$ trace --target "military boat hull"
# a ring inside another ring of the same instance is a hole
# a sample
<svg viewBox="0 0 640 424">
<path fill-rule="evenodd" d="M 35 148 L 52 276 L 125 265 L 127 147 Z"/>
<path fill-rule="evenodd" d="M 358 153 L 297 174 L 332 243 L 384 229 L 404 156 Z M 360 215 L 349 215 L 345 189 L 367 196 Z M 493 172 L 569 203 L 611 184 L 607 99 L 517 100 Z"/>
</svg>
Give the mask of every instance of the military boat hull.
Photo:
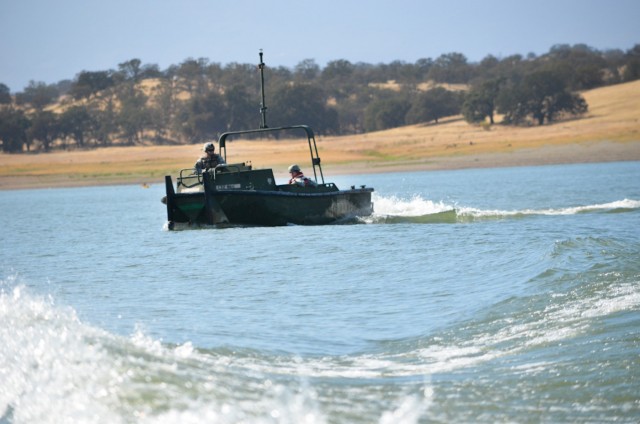
<svg viewBox="0 0 640 424">
<path fill-rule="evenodd" d="M 175 193 L 171 176 L 166 176 L 167 192 L 166 202 L 170 230 L 176 228 L 176 224 L 197 225 L 234 225 L 257 226 L 308 225 L 321 225 L 352 222 L 355 218 L 370 216 L 374 210 L 371 200 L 372 188 L 363 187 L 346 190 L 339 190 L 332 184 L 325 184 L 313 187 L 301 187 L 285 185 L 276 186 L 269 190 L 261 189 L 255 190 L 216 190 L 215 179 L 208 175 L 203 178 L 203 190 L 197 192 Z"/>
</svg>

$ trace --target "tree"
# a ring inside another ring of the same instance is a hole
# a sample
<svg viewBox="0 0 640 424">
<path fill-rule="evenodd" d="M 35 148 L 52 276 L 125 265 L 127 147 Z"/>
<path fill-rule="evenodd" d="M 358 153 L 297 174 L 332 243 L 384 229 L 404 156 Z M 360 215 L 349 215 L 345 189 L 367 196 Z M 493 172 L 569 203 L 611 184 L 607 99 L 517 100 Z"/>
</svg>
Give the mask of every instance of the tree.
<svg viewBox="0 0 640 424">
<path fill-rule="evenodd" d="M 220 63 L 210 63 L 206 66 L 205 73 L 205 74 L 209 81 L 214 82 L 219 81 L 223 76 L 224 71 Z"/>
<path fill-rule="evenodd" d="M 140 80 L 151 78 L 163 78 L 164 74 L 159 70 L 158 64 L 146 64 L 142 66 L 139 76 Z"/>
<path fill-rule="evenodd" d="M 573 46 L 565 44 L 553 46 L 547 54 L 542 59 L 543 65 L 541 69 L 550 70 L 563 78 L 566 85 L 569 90 L 581 90 L 593 88 L 603 84 L 604 71 L 607 67 L 607 63 L 602 54 L 596 50 L 584 44 L 577 44 Z"/>
<path fill-rule="evenodd" d="M 141 140 L 144 129 L 150 122 L 149 114 L 146 106 L 147 96 L 138 91 L 134 91 L 120 98 L 120 107 L 117 122 L 129 144 L 132 144 Z"/>
<path fill-rule="evenodd" d="M 219 133 L 226 131 L 227 127 L 227 118 L 224 103 L 224 99 L 218 92 L 212 91 L 205 95 L 191 98 L 179 112 L 179 122 L 182 122 L 180 129 L 181 134 L 187 138 L 190 142 L 199 142 L 216 138 Z"/>
<path fill-rule="evenodd" d="M 131 59 L 131 60 L 118 64 L 119 69 L 125 81 L 129 81 L 138 82 L 142 71 L 141 64 L 141 59 Z"/>
<path fill-rule="evenodd" d="M 494 114 L 496 106 L 495 104 L 503 79 L 494 79 L 482 83 L 472 88 L 466 95 L 461 111 L 467 122 L 473 123 L 482 122 L 488 117 L 491 124 L 494 124 Z"/>
<path fill-rule="evenodd" d="M 440 87 L 436 87 L 418 95 L 414 101 L 407 115 L 407 123 L 412 124 L 417 123 L 435 121 L 436 125 L 439 119 L 443 117 L 459 114 L 461 110 L 461 96 L 453 92 Z"/>
<path fill-rule="evenodd" d="M 110 144 L 112 135 L 116 133 L 118 124 L 117 121 L 117 113 L 113 96 L 107 96 L 102 105 L 92 105 L 90 111 L 95 123 L 95 128 L 93 132 L 93 136 L 101 146 L 106 146 Z"/>
<path fill-rule="evenodd" d="M 343 82 L 348 81 L 352 75 L 354 71 L 354 66 L 347 60 L 342 59 L 328 62 L 326 66 L 322 71 L 322 76 L 323 80 L 328 81 L 335 80 L 339 80 Z"/>
<path fill-rule="evenodd" d="M 434 61 L 430 58 L 422 58 L 417 60 L 415 64 L 417 76 L 420 80 L 425 80 L 430 70 L 433 66 Z"/>
<path fill-rule="evenodd" d="M 380 90 L 368 85 L 364 85 L 359 87 L 348 97 L 336 103 L 335 107 L 339 117 L 339 133 L 344 134 L 361 132 L 366 131 L 365 120 L 365 111 L 377 96 Z"/>
<path fill-rule="evenodd" d="M 583 114 L 587 112 L 588 106 L 583 97 L 578 94 L 564 90 L 557 93 L 546 100 L 544 109 L 546 118 L 548 123 L 554 122 L 560 116 L 564 113 L 575 116 Z"/>
<path fill-rule="evenodd" d="M 18 93 L 16 96 L 16 103 L 20 105 L 28 104 L 37 110 L 41 110 L 46 106 L 54 102 L 58 97 L 59 93 L 55 85 L 48 85 L 43 82 L 36 82 L 32 80 L 22 93 Z"/>
<path fill-rule="evenodd" d="M 499 66 L 500 62 L 495 56 L 491 55 L 487 55 L 486 57 L 482 59 L 477 68 L 477 72 L 484 77 L 488 77 L 493 76 L 495 71 Z"/>
<path fill-rule="evenodd" d="M 322 71 L 320 76 L 323 86 L 326 87 L 327 92 L 338 100 L 342 100 L 348 97 L 353 90 L 353 86 L 352 77 L 353 77 L 355 68 L 353 64 L 346 60 L 336 60 L 328 63 Z"/>
<path fill-rule="evenodd" d="M 467 83 L 471 74 L 471 66 L 467 63 L 467 59 L 462 53 L 449 53 L 442 55 L 435 60 L 427 76 L 437 82 L 456 83 Z"/>
<path fill-rule="evenodd" d="M 623 75 L 623 81 L 631 81 L 635 80 L 640 79 L 640 44 L 636 44 L 635 46 L 626 53 L 626 64 L 624 68 Z"/>
<path fill-rule="evenodd" d="M 156 135 L 156 139 L 160 140 L 165 138 L 172 125 L 174 122 L 178 101 L 176 97 L 177 92 L 173 78 L 163 78 L 155 89 L 149 108 L 149 114 L 150 124 Z"/>
<path fill-rule="evenodd" d="M 281 86 L 274 94 L 269 107 L 272 124 L 268 123 L 272 126 L 306 124 L 312 127 L 320 134 L 328 134 L 335 133 L 338 128 L 338 119 L 336 110 L 328 106 L 325 92 L 319 86 L 308 84 L 295 84 Z"/>
<path fill-rule="evenodd" d="M 70 93 L 74 99 L 78 100 L 84 98 L 88 99 L 93 95 L 114 85 L 114 79 L 111 71 L 96 71 L 98 72 L 81 71 L 77 76 L 71 88 Z"/>
<path fill-rule="evenodd" d="M 320 73 L 320 68 L 317 64 L 314 59 L 305 59 L 297 64 L 294 69 L 294 74 L 297 79 L 301 81 L 312 81 L 317 78 Z"/>
<path fill-rule="evenodd" d="M 289 68 L 282 66 L 278 66 L 276 67 L 270 67 L 268 74 L 268 85 L 270 86 L 279 87 L 285 84 L 295 83 L 294 75 Z M 242 84 L 238 83 L 234 85 L 242 85 L 246 87 L 250 87 L 245 80 Z M 259 76 L 259 72 L 254 71 L 253 74 L 255 76 Z M 253 79 L 251 79 L 247 81 L 250 81 Z M 256 84 L 256 89 L 258 86 Z"/>
<path fill-rule="evenodd" d="M 485 96 L 483 92 L 478 90 L 476 91 L 470 91 L 466 96 L 461 111 L 467 122 L 472 123 L 476 123 L 483 122 L 488 116 L 490 119 L 490 123 L 494 125 L 494 107 L 492 99 Z"/>
<path fill-rule="evenodd" d="M 38 111 L 32 119 L 32 124 L 28 131 L 28 137 L 34 140 L 40 141 L 45 151 L 49 151 L 54 140 L 60 136 L 61 132 L 58 120 L 55 113 L 48 111 Z"/>
<path fill-rule="evenodd" d="M 12 100 L 9 87 L 6 85 L 2 83 L 0 83 L 0 104 L 11 104 Z"/>
<path fill-rule="evenodd" d="M 94 126 L 94 121 L 86 106 L 72 106 L 63 112 L 60 117 L 60 126 L 63 137 L 72 137 L 75 141 L 78 147 L 84 147 L 87 135 L 91 132 Z"/>
<path fill-rule="evenodd" d="M 386 65 L 386 70 L 387 76 L 386 80 L 393 80 L 399 83 L 410 84 L 414 84 L 421 80 L 420 72 L 416 66 L 399 60 L 397 60 L 392 62 L 388 65 Z"/>
<path fill-rule="evenodd" d="M 522 124 L 529 116 L 540 125 L 544 125 L 545 120 L 550 123 L 563 113 L 575 115 L 587 112 L 587 104 L 580 95 L 570 93 L 561 77 L 550 71 L 539 70 L 527 75 L 523 78 L 522 82 L 502 91 L 498 98 L 498 108 L 500 112 L 505 114 L 505 123 Z"/>
<path fill-rule="evenodd" d="M 605 66 L 593 63 L 589 63 L 576 66 L 571 81 L 572 82 L 571 87 L 575 90 L 582 90 L 591 89 L 603 85 L 604 75 L 604 67 Z"/>
<path fill-rule="evenodd" d="M 56 89 L 59 94 L 59 96 L 63 96 L 69 94 L 70 91 L 73 83 L 70 79 L 63 79 L 65 80 L 58 81 L 55 85 Z"/>
<path fill-rule="evenodd" d="M 192 58 L 189 58 L 181 63 L 177 71 L 177 75 L 185 90 L 191 95 L 204 95 L 209 89 L 208 82 L 206 77 L 208 65 L 208 59 L 204 58 L 200 58 L 196 60 Z"/>
<path fill-rule="evenodd" d="M 27 141 L 27 131 L 31 123 L 22 110 L 10 108 L 0 108 L 0 139 L 2 146 L 2 152 L 9 153 L 21 152 L 23 144 L 27 144 L 27 148 L 29 148 Z"/>
<path fill-rule="evenodd" d="M 523 74 L 528 72 L 534 66 L 535 62 L 526 60 L 520 55 L 511 55 L 498 62 L 495 66 L 491 67 L 491 71 L 488 75 L 482 74 L 481 78 L 489 79 L 498 78 L 503 78 L 507 81 L 515 82 L 521 80 Z"/>
<path fill-rule="evenodd" d="M 406 116 L 411 107 L 411 102 L 405 97 L 381 98 L 371 103 L 364 111 L 364 127 L 365 131 L 377 131 L 404 125 Z"/>
<path fill-rule="evenodd" d="M 238 86 L 244 86 L 248 88 L 255 87 L 256 91 L 259 89 L 260 79 L 259 81 L 260 75 L 255 65 L 232 62 L 226 65 L 219 81 L 219 84 L 225 87 Z M 271 78 L 273 74 L 269 73 L 268 75 L 265 75 L 265 79 Z M 272 86 L 274 84 L 268 84 L 268 86 Z"/>
<path fill-rule="evenodd" d="M 257 99 L 252 102 L 252 96 L 244 86 L 233 86 L 225 91 L 223 98 L 226 111 L 227 121 L 227 130 L 258 127 L 260 120 L 258 113 Z"/>
</svg>

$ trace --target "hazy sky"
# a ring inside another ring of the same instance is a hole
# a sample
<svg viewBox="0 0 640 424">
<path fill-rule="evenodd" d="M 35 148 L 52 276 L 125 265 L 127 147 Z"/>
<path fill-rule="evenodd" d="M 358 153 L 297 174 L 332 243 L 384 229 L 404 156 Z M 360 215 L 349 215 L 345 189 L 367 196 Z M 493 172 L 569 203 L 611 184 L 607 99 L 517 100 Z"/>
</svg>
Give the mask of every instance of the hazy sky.
<svg viewBox="0 0 640 424">
<path fill-rule="evenodd" d="M 436 58 L 442 54 L 456 52 L 464 54 L 470 62 L 478 62 L 489 54 L 500 58 L 515 54 L 545 54 L 553 45 L 583 43 L 599 50 L 614 49 L 627 50 L 640 43 L 640 0 L 392 0 L 255 0 L 0 0 L 0 82 L 8 85 L 12 92 L 21 91 L 31 80 L 51 83 L 73 78 L 81 71 L 99 71 L 118 68 L 118 64 L 137 57 L 144 64 L 156 64 L 163 70 L 188 58 L 205 58 L 224 65 L 232 62 L 257 63 L 259 49 L 264 49 L 266 65 L 293 67 L 304 59 L 313 59 L 323 68 L 328 61 L 340 59 L 375 64 L 400 60 L 411 63 L 421 58 Z"/>
</svg>

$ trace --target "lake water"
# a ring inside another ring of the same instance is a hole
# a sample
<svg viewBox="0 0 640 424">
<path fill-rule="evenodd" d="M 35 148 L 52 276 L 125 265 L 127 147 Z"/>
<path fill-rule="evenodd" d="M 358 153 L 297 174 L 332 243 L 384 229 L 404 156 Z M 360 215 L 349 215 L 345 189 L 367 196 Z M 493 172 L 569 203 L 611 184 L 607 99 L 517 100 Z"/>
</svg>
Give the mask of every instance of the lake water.
<svg viewBox="0 0 640 424">
<path fill-rule="evenodd" d="M 0 191 L 0 423 L 287 423 L 640 422 L 640 162 L 619 163 L 327 177 L 341 187 L 364 184 L 374 187 L 375 214 L 359 224 L 313 227 L 239 228 L 166 231 L 163 185 Z"/>
</svg>

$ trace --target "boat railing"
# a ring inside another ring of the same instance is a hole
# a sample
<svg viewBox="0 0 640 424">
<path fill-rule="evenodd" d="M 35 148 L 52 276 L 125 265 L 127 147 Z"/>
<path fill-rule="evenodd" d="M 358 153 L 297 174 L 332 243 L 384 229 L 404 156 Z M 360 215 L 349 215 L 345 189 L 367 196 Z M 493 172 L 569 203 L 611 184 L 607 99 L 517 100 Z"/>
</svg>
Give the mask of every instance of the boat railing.
<svg viewBox="0 0 640 424">
<path fill-rule="evenodd" d="M 249 130 L 228 132 L 223 133 L 219 138 L 219 149 L 226 161 L 227 154 L 226 147 L 227 138 L 231 142 L 231 137 L 235 136 L 250 135 L 274 132 L 280 132 L 290 130 L 301 130 L 306 134 L 311 158 L 311 163 L 313 170 L 315 182 L 324 184 L 324 178 L 321 165 L 321 161 L 318 152 L 315 137 L 312 128 L 306 125 L 294 125 L 290 126 L 278 127 L 268 128 L 270 127 Z M 319 173 L 320 181 L 318 181 L 318 175 Z"/>
<path fill-rule="evenodd" d="M 180 170 L 178 179 L 177 180 L 177 187 L 188 189 L 203 185 L 202 173 L 198 174 L 194 168 L 186 168 Z M 245 163 L 238 163 L 236 164 L 221 164 L 216 166 L 213 170 L 205 171 L 203 172 L 209 172 L 213 171 L 216 174 L 226 172 L 235 172 L 248 171 L 252 169 L 252 165 Z"/>
<path fill-rule="evenodd" d="M 184 169 L 181 169 L 176 183 L 179 192 L 182 189 L 189 189 L 203 185 L 202 175 L 194 172 L 194 168 L 188 168 Z"/>
</svg>

